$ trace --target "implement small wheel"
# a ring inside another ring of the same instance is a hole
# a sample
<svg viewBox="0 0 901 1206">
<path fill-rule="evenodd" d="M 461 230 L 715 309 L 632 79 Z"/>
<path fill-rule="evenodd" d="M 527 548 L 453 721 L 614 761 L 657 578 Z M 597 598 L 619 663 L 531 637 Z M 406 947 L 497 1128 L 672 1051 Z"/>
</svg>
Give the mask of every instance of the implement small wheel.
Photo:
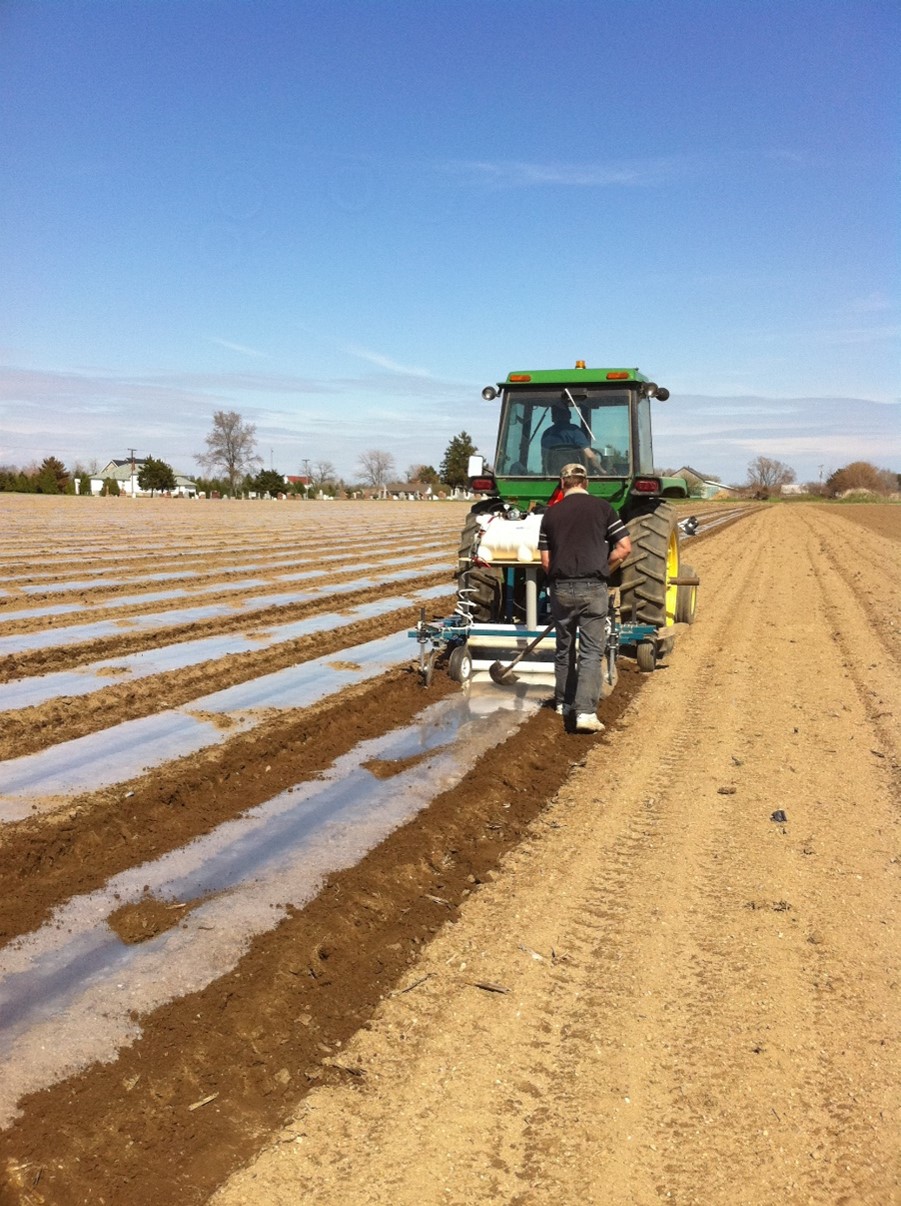
<svg viewBox="0 0 901 1206">
<path fill-rule="evenodd" d="M 657 646 L 655 641 L 641 641 L 636 648 L 636 657 L 638 668 L 642 673 L 650 673 L 655 670 L 657 662 Z"/>
<path fill-rule="evenodd" d="M 675 619 L 677 623 L 686 623 L 690 625 L 694 623 L 697 600 L 697 586 L 678 586 Z M 680 568 L 680 575 L 686 577 L 696 577 L 695 570 L 691 565 L 683 564 Z"/>
<path fill-rule="evenodd" d="M 467 682 L 472 677 L 472 657 L 465 645 L 458 645 L 451 652 L 448 659 L 448 675 L 454 681 L 461 683 Z"/>
</svg>

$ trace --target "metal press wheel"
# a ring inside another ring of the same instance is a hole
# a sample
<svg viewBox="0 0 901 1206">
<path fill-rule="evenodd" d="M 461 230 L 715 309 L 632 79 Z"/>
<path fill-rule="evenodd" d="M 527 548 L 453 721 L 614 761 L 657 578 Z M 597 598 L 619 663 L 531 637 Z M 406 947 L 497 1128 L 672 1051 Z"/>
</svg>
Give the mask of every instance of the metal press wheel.
<svg viewBox="0 0 901 1206">
<path fill-rule="evenodd" d="M 601 686 L 601 699 L 607 699 L 612 695 L 618 681 L 618 668 L 617 663 L 614 659 L 612 669 L 609 665 L 606 656 L 602 663 Z"/>
<path fill-rule="evenodd" d="M 435 665 L 439 655 L 439 650 L 433 649 L 426 655 L 422 669 L 422 678 L 423 686 L 427 688 L 431 685 L 433 678 Z"/>
</svg>

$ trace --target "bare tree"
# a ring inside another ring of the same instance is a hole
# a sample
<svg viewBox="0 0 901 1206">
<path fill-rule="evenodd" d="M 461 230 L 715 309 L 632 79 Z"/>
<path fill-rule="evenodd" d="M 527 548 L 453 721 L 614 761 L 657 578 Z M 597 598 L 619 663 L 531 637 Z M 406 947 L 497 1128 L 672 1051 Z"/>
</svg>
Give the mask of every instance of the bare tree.
<svg viewBox="0 0 901 1206">
<path fill-rule="evenodd" d="M 748 464 L 748 485 L 756 490 L 769 493 L 795 481 L 796 475 L 794 469 L 780 461 L 763 456 L 759 456 Z"/>
<path fill-rule="evenodd" d="M 859 461 L 850 464 L 832 473 L 826 481 L 826 491 L 833 497 L 848 491 L 858 490 L 878 494 L 889 494 L 898 489 L 898 476 L 890 471 L 879 469 L 871 463 Z"/>
<path fill-rule="evenodd" d="M 381 491 L 396 473 L 394 458 L 390 453 L 377 450 L 369 450 L 360 455 L 358 461 L 364 483 Z"/>
<path fill-rule="evenodd" d="M 310 483 L 321 489 L 325 485 L 335 483 L 337 478 L 337 472 L 333 463 L 328 460 L 319 460 L 313 464 Z"/>
<path fill-rule="evenodd" d="M 195 455 L 195 460 L 209 472 L 223 471 L 228 480 L 230 493 L 234 494 L 237 481 L 262 463 L 262 459 L 256 452 L 256 425 L 245 422 L 239 413 L 232 411 L 216 411 L 213 417 L 213 428 L 206 437 L 207 452 Z"/>
<path fill-rule="evenodd" d="M 409 467 L 407 471 L 407 481 L 412 483 L 415 482 L 420 482 L 428 485 L 437 486 L 440 481 L 439 475 L 436 469 L 430 465 L 416 464 Z"/>
</svg>

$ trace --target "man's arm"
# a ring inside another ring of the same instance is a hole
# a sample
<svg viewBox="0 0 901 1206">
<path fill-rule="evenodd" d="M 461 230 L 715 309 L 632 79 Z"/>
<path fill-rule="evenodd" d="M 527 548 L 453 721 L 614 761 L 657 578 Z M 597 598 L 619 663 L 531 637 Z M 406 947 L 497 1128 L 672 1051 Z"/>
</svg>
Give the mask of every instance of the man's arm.
<svg viewBox="0 0 901 1206">
<path fill-rule="evenodd" d="M 632 549 L 630 537 L 626 535 L 619 540 L 611 551 L 608 561 L 608 568 L 610 572 L 616 570 L 629 555 Z"/>
<path fill-rule="evenodd" d="M 549 571 L 550 561 L 550 552 L 546 549 L 540 549 L 541 564 L 545 572 Z"/>
</svg>

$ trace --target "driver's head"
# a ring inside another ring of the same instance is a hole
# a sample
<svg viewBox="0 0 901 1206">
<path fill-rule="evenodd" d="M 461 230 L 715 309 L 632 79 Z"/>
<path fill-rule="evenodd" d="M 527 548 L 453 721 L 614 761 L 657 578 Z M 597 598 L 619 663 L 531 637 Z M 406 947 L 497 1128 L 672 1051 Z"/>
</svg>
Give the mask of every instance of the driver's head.
<svg viewBox="0 0 901 1206">
<path fill-rule="evenodd" d="M 569 420 L 569 408 L 565 405 L 559 404 L 551 407 L 551 411 L 552 419 L 555 424 L 566 424 Z"/>
</svg>

